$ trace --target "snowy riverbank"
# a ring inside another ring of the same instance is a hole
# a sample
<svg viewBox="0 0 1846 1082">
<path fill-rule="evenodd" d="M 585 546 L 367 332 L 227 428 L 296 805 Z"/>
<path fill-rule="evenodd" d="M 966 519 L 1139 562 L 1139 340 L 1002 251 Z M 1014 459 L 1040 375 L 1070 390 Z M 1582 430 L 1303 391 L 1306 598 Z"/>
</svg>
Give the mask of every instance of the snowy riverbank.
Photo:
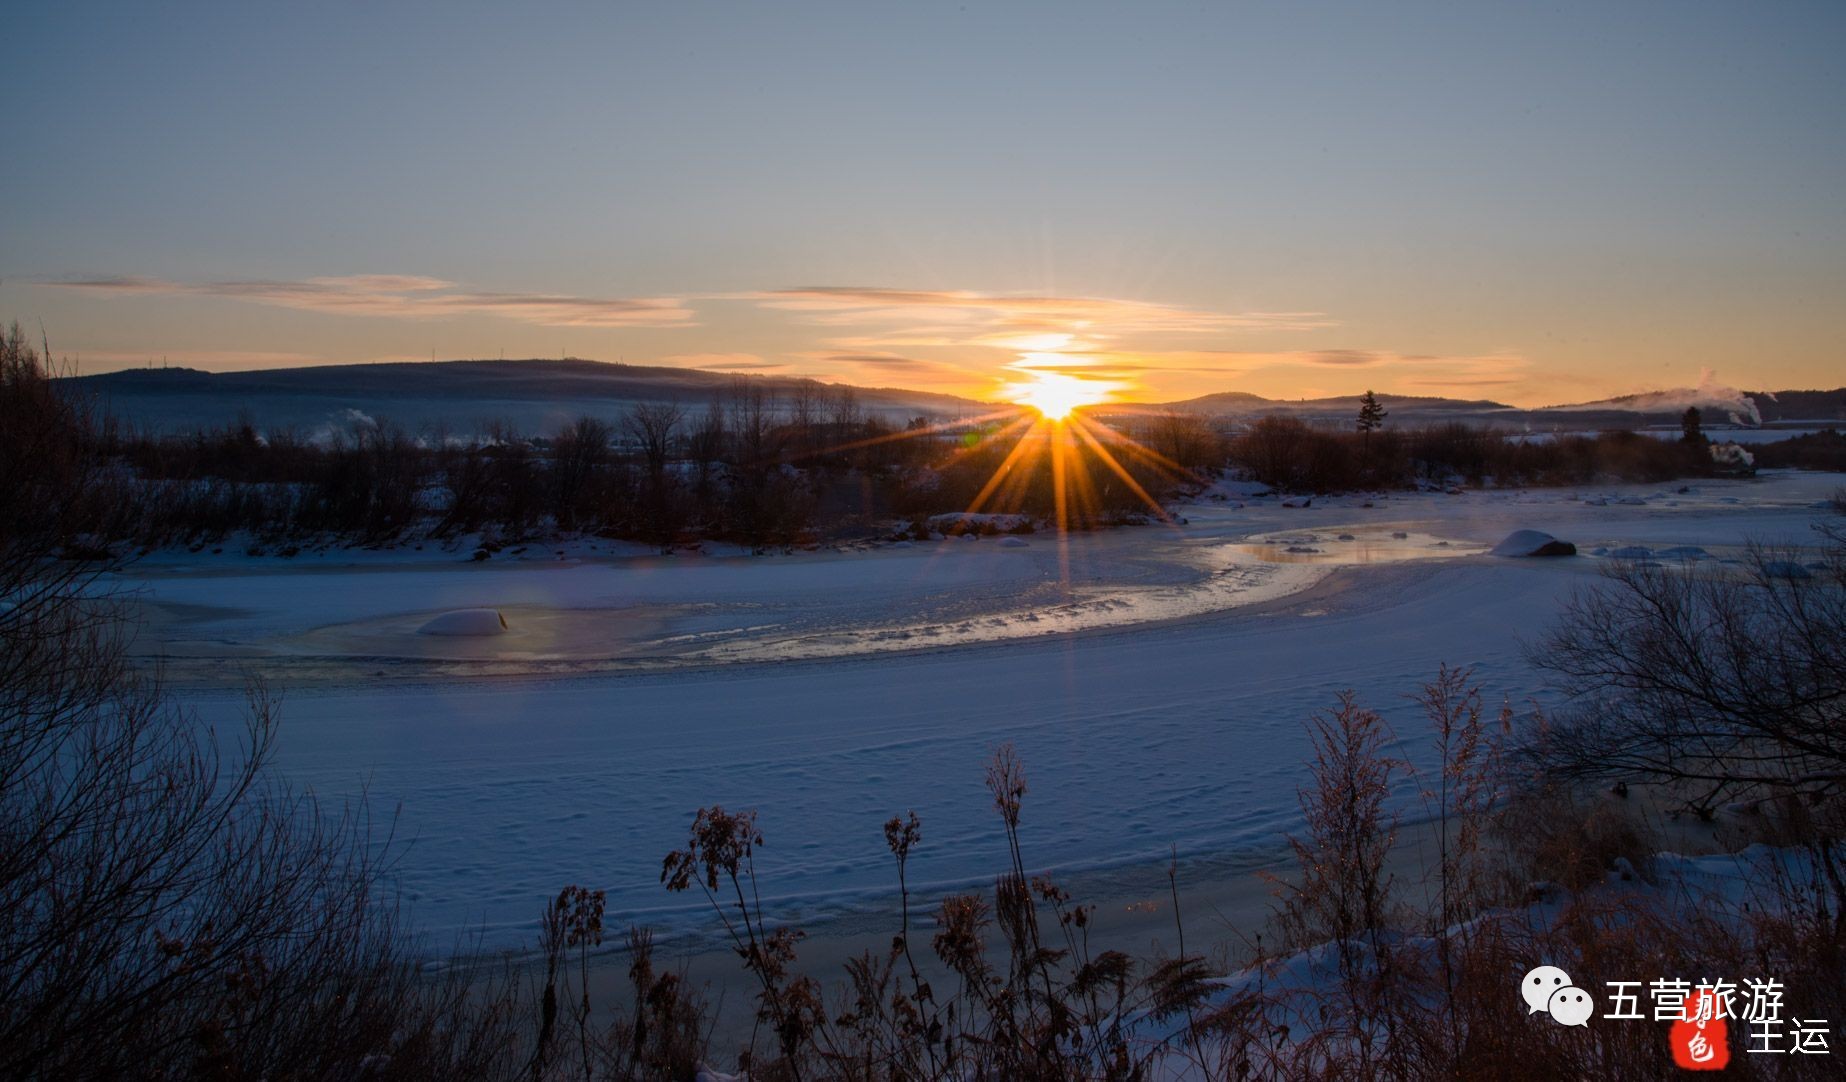
<svg viewBox="0 0 1846 1082">
<path fill-rule="evenodd" d="M 1443 662 L 1476 666 L 1485 685 L 1520 702 L 1541 692 L 1520 651 L 1574 587 L 1591 584 L 1607 557 L 1512 561 L 1478 554 L 1516 528 L 1539 528 L 1589 551 L 1696 546 L 1721 560 L 1750 538 L 1801 542 L 1841 475 L 1772 473 L 1755 480 L 1670 486 L 1331 499 L 1292 509 L 1233 490 L 1183 510 L 1188 523 L 1073 536 L 1033 535 L 1023 549 L 988 539 L 782 557 L 556 558 L 468 565 L 449 553 L 313 563 L 165 555 L 136 566 L 122 584 L 143 593 L 143 654 L 160 655 L 202 720 L 222 725 L 236 716 L 235 680 L 246 666 L 268 673 L 285 694 L 279 765 L 286 777 L 333 799 L 367 790 L 377 813 L 398 813 L 399 877 L 412 918 L 440 943 L 479 928 L 493 947 L 528 943 L 541 905 L 567 882 L 608 889 L 611 925 L 640 921 L 693 937 L 709 932 L 703 908 L 659 889 L 658 864 L 702 804 L 761 809 L 764 892 L 781 914 L 808 921 L 873 906 L 894 885 L 879 826 L 892 813 L 916 809 L 927 839 L 911 859 L 911 884 L 925 895 L 989 877 L 1001 842 L 980 778 L 988 754 L 1003 740 L 1017 744 L 1032 786 L 1023 835 L 1030 862 L 1080 874 L 1132 901 L 1135 878 L 1110 871 L 1151 867 L 1167 859 L 1231 865 L 1274 848 L 1294 823 L 1306 744 L 1299 722 L 1350 686 L 1399 726 L 1398 754 L 1424 764 L 1430 754 L 1405 696 Z M 415 634 L 435 612 L 483 605 L 505 612 L 510 633 L 469 639 Z M 1397 534 L 1448 550 L 1440 559 L 1340 559 L 1341 551 L 1389 550 Z M 1255 549 L 1296 538 L 1305 562 L 1274 562 Z M 1064 611 L 1104 613 L 1095 624 L 1062 620 Z"/>
</svg>

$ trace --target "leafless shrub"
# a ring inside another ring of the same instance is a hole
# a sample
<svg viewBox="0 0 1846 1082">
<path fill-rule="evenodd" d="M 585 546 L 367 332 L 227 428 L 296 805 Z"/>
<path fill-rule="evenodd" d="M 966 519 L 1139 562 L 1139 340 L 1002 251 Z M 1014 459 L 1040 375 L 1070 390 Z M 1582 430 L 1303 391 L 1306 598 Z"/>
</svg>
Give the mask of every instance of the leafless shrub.
<svg viewBox="0 0 1846 1082">
<path fill-rule="evenodd" d="M 1506 889 L 1490 864 L 1489 835 L 1508 810 L 1499 790 L 1506 782 L 1505 761 L 1513 727 L 1513 711 L 1508 703 L 1489 716 L 1479 684 L 1473 680 L 1472 671 L 1444 665 L 1415 697 L 1430 724 L 1438 759 L 1434 778 L 1425 778 L 1421 795 L 1436 824 L 1438 858 L 1435 870 L 1439 883 L 1432 927 L 1443 934 L 1483 906 L 1503 900 Z"/>
<path fill-rule="evenodd" d="M 763 843 L 752 813 L 735 814 L 716 808 L 700 810 L 686 848 L 667 855 L 662 879 L 671 890 L 701 889 L 721 919 L 744 965 L 758 982 L 759 1019 L 776 1037 L 776 1056 L 764 1059 L 752 1045 L 741 1059 L 756 1077 L 903 1078 L 989 1077 L 1063 1079 L 1144 1077 L 1152 1065 L 1197 1042 L 1192 1026 L 1174 1026 L 1202 1008 L 1211 990 L 1202 959 L 1184 954 L 1139 962 L 1118 951 L 1093 951 L 1088 937 L 1092 911 L 1047 877 L 1028 874 L 1017 836 L 1026 782 L 1017 756 L 1008 745 L 998 751 L 988 771 L 988 786 L 1004 826 L 1008 860 L 989 901 L 978 894 L 951 896 L 941 902 L 932 944 L 935 960 L 957 984 L 952 993 L 937 992 L 913 954 L 907 862 L 923 835 L 915 813 L 888 820 L 884 835 L 897 865 L 901 899 L 898 930 L 887 953 L 868 953 L 847 963 L 843 1003 L 837 1011 L 826 1010 L 819 982 L 794 971 L 800 930 L 770 927 L 757 897 L 753 853 Z M 988 957 L 987 939 L 996 930 L 1007 950 L 1003 964 Z"/>
<path fill-rule="evenodd" d="M 1207 418 L 1195 413 L 1167 410 L 1157 414 L 1146 422 L 1142 442 L 1151 450 L 1176 467 L 1189 470 L 1208 469 L 1222 465 L 1226 457 L 1225 442 Z"/>
<path fill-rule="evenodd" d="M 374 837 L 363 806 L 334 815 L 273 779 L 266 766 L 276 729 L 275 700 L 254 687 L 242 739 L 230 744 L 169 701 L 158 683 L 126 664 L 124 611 L 97 576 L 115 563 L 105 547 L 85 544 L 86 559 L 68 558 L 73 543 L 106 532 L 109 511 L 97 431 L 88 416 L 52 393 L 39 359 L 11 342 L 0 375 L 0 476 L 20 479 L 39 500 L 7 518 L 0 539 L 0 1074 L 10 1078 L 256 1078 L 291 1072 L 303 1077 L 487 1076 L 511 1064 L 512 1039 L 494 989 L 426 979 L 380 880 L 389 840 Z"/>
<path fill-rule="evenodd" d="M 1612 431 L 1589 436 L 1567 434 L 1538 439 L 1460 422 L 1355 432 L 1312 426 L 1298 418 L 1278 414 L 1259 418 L 1229 444 L 1229 461 L 1262 483 L 1285 490 L 1323 492 L 1370 488 L 1401 488 L 1430 483 L 1445 485 L 1457 482 L 1511 486 L 1581 484 L 1602 481 L 1654 481 L 1711 475 L 1715 469 L 1705 449 L 1627 431 Z"/>
<path fill-rule="evenodd" d="M 1308 729 L 1315 755 L 1309 764 L 1313 781 L 1299 792 L 1306 834 L 1288 839 L 1296 864 L 1293 880 L 1275 879 L 1280 902 L 1277 918 L 1288 945 L 1299 950 L 1327 943 L 1337 961 L 1339 992 L 1321 1006 L 1333 1040 L 1350 1043 L 1356 1050 L 1361 1071 L 1369 1073 L 1391 1035 L 1391 1017 L 1379 995 L 1392 982 L 1392 951 L 1386 927 L 1393 904 L 1393 879 L 1384 866 L 1398 829 L 1396 815 L 1386 809 L 1393 778 L 1404 770 L 1403 764 L 1382 753 L 1389 732 L 1379 714 L 1359 706 L 1352 692 L 1344 692 L 1335 710 L 1309 719 Z"/>
<path fill-rule="evenodd" d="M 630 963 L 628 972 L 634 995 L 632 1008 L 612 1025 L 605 1062 L 608 1075 L 620 1079 L 692 1079 L 708 1056 L 707 1009 L 681 972 L 661 972 L 655 967 L 651 934 L 641 929 L 631 929 L 628 940 Z"/>
<path fill-rule="evenodd" d="M 1617 801 L 1588 799 L 1568 786 L 1556 783 L 1532 787 L 1508 809 L 1502 824 L 1509 851 L 1528 880 L 1578 891 L 1604 882 L 1616 868 L 1632 868 L 1634 875 L 1646 875 L 1652 855 L 1659 849 L 1659 836 L 1633 813 L 1630 805 Z"/>
<path fill-rule="evenodd" d="M 1602 1019 L 1580 1030 L 1529 1017 L 1515 992 L 1520 975 L 1540 963 L 1563 967 L 1577 985 L 1606 997 L 1608 981 L 1774 977 L 1783 982 L 1794 1015 L 1833 1018 L 1844 1008 L 1838 978 L 1844 938 L 1831 915 L 1830 887 L 1820 865 L 1802 850 L 1750 851 L 1749 891 L 1739 899 L 1672 875 L 1626 879 L 1608 874 L 1616 855 L 1636 860 L 1653 846 L 1613 816 L 1583 815 L 1557 792 L 1496 800 L 1525 764 L 1497 755 L 1505 724 L 1481 707 L 1479 691 L 1464 672 L 1445 668 L 1418 696 L 1436 731 L 1445 777 L 1425 781 L 1425 797 L 1434 812 L 1447 803 L 1450 833 L 1437 868 L 1445 881 L 1422 912 L 1414 906 L 1392 906 L 1381 935 L 1366 927 L 1363 846 L 1339 869 L 1361 886 L 1343 891 L 1321 887 L 1323 928 L 1353 928 L 1365 949 L 1351 953 L 1337 940 L 1315 942 L 1304 950 L 1258 950 L 1256 961 L 1198 1021 L 1220 1078 L 1503 1078 L 1655 1077 L 1673 1069 L 1662 1027 L 1650 1022 Z M 1315 822 L 1384 822 L 1364 812 L 1394 775 L 1363 750 L 1369 721 L 1346 699 L 1318 722 L 1345 754 L 1320 754 L 1307 798 L 1311 838 Z M 1745 1023 L 1731 1018 L 1731 1072 L 1741 1077 L 1830 1078 L 1826 1056 L 1750 1056 Z M 1545 905 L 1502 904 L 1499 863 L 1509 860 L 1528 875 L 1548 866 L 1564 866 Z M 1338 844 L 1296 845 L 1302 885 L 1339 879 L 1316 871 Z M 1284 893 L 1283 925 L 1300 927 L 1299 894 Z M 1643 986 L 1639 1006 L 1651 1018 L 1652 1005 Z M 1377 838 L 1376 825 L 1358 836 Z M 1346 809 L 1328 817 L 1319 808 Z"/>
<path fill-rule="evenodd" d="M 1725 801 L 1768 802 L 1784 807 L 1838 808 L 1846 790 L 1846 547 L 1835 537 L 1821 572 L 1810 571 L 1794 553 L 1754 548 L 1744 568 L 1708 570 L 1624 563 L 1613 566 L 1601 588 L 1574 597 L 1556 629 L 1530 651 L 1534 663 L 1552 672 L 1574 706 L 1539 734 L 1530 747 L 1531 761 L 1551 776 L 1568 780 L 1636 779 L 1657 784 L 1707 818 Z M 1838 814 L 1810 815 L 1816 854 L 1834 884 L 1836 912 L 1846 901 L 1846 880 L 1837 861 Z"/>
</svg>

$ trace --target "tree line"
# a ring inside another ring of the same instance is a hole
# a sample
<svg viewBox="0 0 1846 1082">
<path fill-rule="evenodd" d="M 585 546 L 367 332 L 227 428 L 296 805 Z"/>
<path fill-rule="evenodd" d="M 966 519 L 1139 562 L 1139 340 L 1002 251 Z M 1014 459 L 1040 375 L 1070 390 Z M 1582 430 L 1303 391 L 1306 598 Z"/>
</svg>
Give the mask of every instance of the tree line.
<svg viewBox="0 0 1846 1082">
<path fill-rule="evenodd" d="M 215 544 L 243 532 L 265 551 L 288 552 L 309 542 L 379 545 L 480 536 L 491 545 L 572 533 L 643 542 L 663 549 L 708 540 L 732 541 L 759 550 L 889 532 L 891 522 L 969 509 L 1002 466 L 1018 476 L 983 509 L 1049 518 L 1058 506 L 1047 455 L 1012 456 L 1021 428 L 1011 417 L 941 422 L 919 415 L 898 422 L 859 406 L 852 388 L 813 385 L 776 399 L 759 380 L 739 379 L 722 395 L 702 404 L 639 402 L 613 420 L 586 415 L 542 436 L 492 422 L 465 436 L 441 425 L 414 432 L 386 418 L 354 417 L 310 432 L 260 427 L 249 417 L 179 435 L 141 431 L 99 416 L 97 450 L 114 465 L 130 513 L 113 523 L 109 538 L 146 546 Z M 1135 488 L 1161 500 L 1195 479 L 1191 471 L 1150 458 L 1120 460 L 1126 479 L 1096 460 L 1096 449 L 1076 443 L 1068 450 L 1081 473 L 1095 481 L 1070 526 L 1099 526 L 1147 508 Z"/>
</svg>

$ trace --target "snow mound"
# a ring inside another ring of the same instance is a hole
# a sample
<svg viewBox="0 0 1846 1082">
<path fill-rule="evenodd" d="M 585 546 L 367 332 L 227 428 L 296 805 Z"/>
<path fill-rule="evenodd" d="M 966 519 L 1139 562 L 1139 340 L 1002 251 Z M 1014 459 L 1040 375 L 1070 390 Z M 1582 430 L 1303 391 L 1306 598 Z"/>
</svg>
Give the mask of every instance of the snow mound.
<svg viewBox="0 0 1846 1082">
<path fill-rule="evenodd" d="M 982 535 L 1028 533 L 1035 531 L 1033 520 L 1030 516 L 1019 514 L 955 512 L 932 515 L 925 522 L 932 532 L 939 532 L 946 535 Z"/>
<path fill-rule="evenodd" d="M 1513 532 L 1490 550 L 1491 555 L 1505 557 L 1543 557 L 1576 555 L 1576 547 L 1572 543 L 1559 540 L 1549 534 L 1533 529 L 1521 529 Z"/>
<path fill-rule="evenodd" d="M 1679 545 L 1661 549 L 1655 554 L 1657 557 L 1692 561 L 1709 558 L 1710 554 L 1705 550 L 1697 546 L 1685 545 Z"/>
<path fill-rule="evenodd" d="M 1000 539 L 998 543 L 1000 547 L 1009 548 L 1022 548 L 1029 547 L 1029 543 L 1021 538 L 1016 536 L 1007 536 Z"/>
<path fill-rule="evenodd" d="M 1630 545 L 1613 548 L 1607 554 L 1610 558 L 1644 560 L 1654 556 L 1653 550 L 1645 546 Z"/>
<path fill-rule="evenodd" d="M 1642 497 L 1630 495 L 1619 498 L 1616 502 L 1621 505 L 1626 506 L 1644 506 L 1646 502 Z"/>
<path fill-rule="evenodd" d="M 1812 572 L 1801 564 L 1790 560 L 1765 560 L 1761 566 L 1761 571 L 1766 577 L 1790 580 L 1803 580 L 1813 578 Z"/>
<path fill-rule="evenodd" d="M 419 628 L 419 634 L 446 636 L 488 636 L 504 634 L 509 630 L 505 619 L 496 608 L 472 608 L 452 611 L 440 614 L 428 621 Z"/>
</svg>

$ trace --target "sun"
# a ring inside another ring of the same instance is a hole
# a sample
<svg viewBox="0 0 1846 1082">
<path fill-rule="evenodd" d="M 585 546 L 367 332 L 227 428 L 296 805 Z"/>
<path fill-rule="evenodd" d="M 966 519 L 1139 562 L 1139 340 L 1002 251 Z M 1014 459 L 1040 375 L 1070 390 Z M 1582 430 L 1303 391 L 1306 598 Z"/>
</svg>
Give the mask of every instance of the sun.
<svg viewBox="0 0 1846 1082">
<path fill-rule="evenodd" d="M 1006 387 L 1007 397 L 1013 402 L 1033 408 L 1047 420 L 1055 422 L 1065 420 L 1076 408 L 1097 404 L 1107 400 L 1108 392 L 1106 386 L 1061 373 L 1038 371 L 1032 373 L 1030 381 L 1010 384 Z"/>
</svg>

